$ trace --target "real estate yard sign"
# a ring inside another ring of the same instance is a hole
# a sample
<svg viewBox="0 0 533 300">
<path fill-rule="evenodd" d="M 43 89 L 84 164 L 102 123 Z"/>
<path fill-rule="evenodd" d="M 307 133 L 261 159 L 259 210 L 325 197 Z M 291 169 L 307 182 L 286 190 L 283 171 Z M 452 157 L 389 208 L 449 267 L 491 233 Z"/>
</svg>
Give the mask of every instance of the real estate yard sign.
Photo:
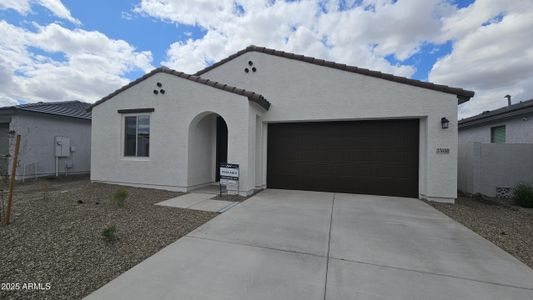
<svg viewBox="0 0 533 300">
<path fill-rule="evenodd" d="M 239 180 L 239 165 L 235 164 L 221 163 L 220 166 L 220 184 L 228 185 L 229 184 L 236 184 Z"/>
</svg>

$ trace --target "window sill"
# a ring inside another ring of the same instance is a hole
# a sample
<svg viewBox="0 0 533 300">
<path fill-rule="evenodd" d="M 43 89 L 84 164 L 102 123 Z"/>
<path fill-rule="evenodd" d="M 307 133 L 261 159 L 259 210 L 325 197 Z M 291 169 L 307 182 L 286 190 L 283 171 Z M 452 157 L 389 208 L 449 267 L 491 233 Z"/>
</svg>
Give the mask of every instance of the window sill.
<svg viewBox="0 0 533 300">
<path fill-rule="evenodd" d="M 121 157 L 121 160 L 128 161 L 151 161 L 150 157 L 123 157 L 125 156 Z"/>
</svg>

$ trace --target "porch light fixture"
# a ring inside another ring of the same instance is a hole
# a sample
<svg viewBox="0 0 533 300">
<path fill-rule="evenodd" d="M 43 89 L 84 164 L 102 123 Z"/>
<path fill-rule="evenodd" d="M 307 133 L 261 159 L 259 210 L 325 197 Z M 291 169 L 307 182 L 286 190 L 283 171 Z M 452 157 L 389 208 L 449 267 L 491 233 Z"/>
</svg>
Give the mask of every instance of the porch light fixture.
<svg viewBox="0 0 533 300">
<path fill-rule="evenodd" d="M 449 120 L 447 118 L 443 117 L 442 119 L 441 117 L 441 128 L 443 129 L 447 129 L 449 126 Z"/>
</svg>

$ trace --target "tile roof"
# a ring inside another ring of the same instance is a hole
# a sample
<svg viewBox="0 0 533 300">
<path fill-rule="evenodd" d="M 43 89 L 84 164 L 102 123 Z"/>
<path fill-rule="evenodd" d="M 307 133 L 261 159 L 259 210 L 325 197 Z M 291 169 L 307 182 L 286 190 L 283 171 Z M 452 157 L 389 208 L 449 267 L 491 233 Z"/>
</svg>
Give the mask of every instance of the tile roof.
<svg viewBox="0 0 533 300">
<path fill-rule="evenodd" d="M 219 89 L 224 91 L 229 92 L 243 96 L 247 97 L 249 101 L 255 102 L 259 105 L 268 110 L 271 104 L 261 95 L 254 92 L 249 91 L 232 86 L 207 79 L 197 76 L 173 70 L 167 67 L 159 67 L 113 92 L 94 103 L 89 109 L 91 109 L 96 106 L 110 99 L 121 92 L 158 73 L 163 73 L 170 74 L 175 76 Z"/>
<path fill-rule="evenodd" d="M 0 110 L 18 110 L 32 112 L 41 113 L 60 116 L 91 120 L 91 113 L 87 110 L 91 104 L 75 100 L 76 101 L 49 102 L 41 102 L 24 104 L 13 106 L 0 107 Z"/>
<path fill-rule="evenodd" d="M 486 111 L 480 114 L 474 116 L 459 120 L 459 128 L 470 127 L 468 126 L 478 125 L 489 122 L 515 116 L 522 115 L 525 113 L 533 113 L 533 99 L 528 100 L 519 102 L 512 105 L 503 107 L 495 110 L 490 111 Z"/>
<path fill-rule="evenodd" d="M 327 67 L 364 75 L 414 86 L 457 95 L 460 103 L 464 103 L 474 96 L 474 92 L 460 88 L 450 87 L 445 85 L 441 85 L 428 82 L 411 79 L 394 75 L 348 65 L 302 55 L 252 45 L 206 68 L 195 73 L 194 75 L 199 76 L 245 53 L 253 51 L 305 62 Z"/>
</svg>

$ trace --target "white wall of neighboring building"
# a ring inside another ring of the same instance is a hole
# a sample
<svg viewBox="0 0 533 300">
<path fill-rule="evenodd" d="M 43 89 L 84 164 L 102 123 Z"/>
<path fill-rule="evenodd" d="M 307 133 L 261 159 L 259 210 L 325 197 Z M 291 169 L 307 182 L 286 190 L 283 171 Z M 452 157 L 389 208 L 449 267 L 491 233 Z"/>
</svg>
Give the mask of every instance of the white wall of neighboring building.
<svg viewBox="0 0 533 300">
<path fill-rule="evenodd" d="M 60 158 L 58 162 L 58 169 L 60 177 L 66 174 L 82 174 L 90 172 L 91 127 L 91 121 L 87 120 L 43 114 L 33 113 L 18 112 L 11 117 L 10 129 L 21 135 L 21 144 L 19 154 L 19 162 L 16 179 L 55 175 L 55 136 L 69 137 L 70 141 L 70 145 L 74 148 L 69 157 Z M 14 153 L 15 139 L 13 136 L 10 140 L 10 153 Z M 72 163 L 72 168 L 66 169 L 66 163 Z M 11 167 L 11 162 L 9 162 L 9 170 Z"/>
<path fill-rule="evenodd" d="M 506 188 L 511 189 L 517 184 L 522 183 L 533 184 L 533 144 L 495 144 L 474 142 L 474 143 L 459 144 L 459 165 L 458 169 L 459 173 L 458 189 L 463 192 L 470 194 L 480 194 L 492 197 L 497 197 L 497 188 Z"/>
<path fill-rule="evenodd" d="M 400 118 L 420 118 L 420 176 L 419 193 L 421 198 L 438 201 L 452 201 L 456 198 L 457 184 L 457 97 L 454 95 L 375 78 L 257 52 L 248 52 L 200 76 L 259 93 L 265 97 L 272 105 L 269 111 L 265 112 L 260 121 L 262 128 L 256 132 L 262 132 L 263 153 L 266 153 L 266 141 L 268 133 L 266 127 L 269 122 L 320 121 L 341 120 L 354 120 Z M 263 174 L 255 186 L 264 186 L 266 178 L 266 157 L 263 156 L 262 164 L 257 166 L 262 171 L 256 170 L 256 174 Z M 442 129 L 439 121 L 443 116 L 450 120 L 450 129 Z M 248 61 L 252 61 L 258 72 L 245 73 L 243 68 L 248 67 Z M 436 148 L 450 148 L 450 154 L 436 154 Z"/>
<path fill-rule="evenodd" d="M 504 119 L 482 124 L 478 126 L 473 126 L 459 129 L 459 142 L 460 144 L 473 142 L 490 143 L 491 133 L 491 127 L 506 125 L 506 143 L 526 143 L 533 144 L 533 114 L 527 114 L 512 118 Z"/>
</svg>

